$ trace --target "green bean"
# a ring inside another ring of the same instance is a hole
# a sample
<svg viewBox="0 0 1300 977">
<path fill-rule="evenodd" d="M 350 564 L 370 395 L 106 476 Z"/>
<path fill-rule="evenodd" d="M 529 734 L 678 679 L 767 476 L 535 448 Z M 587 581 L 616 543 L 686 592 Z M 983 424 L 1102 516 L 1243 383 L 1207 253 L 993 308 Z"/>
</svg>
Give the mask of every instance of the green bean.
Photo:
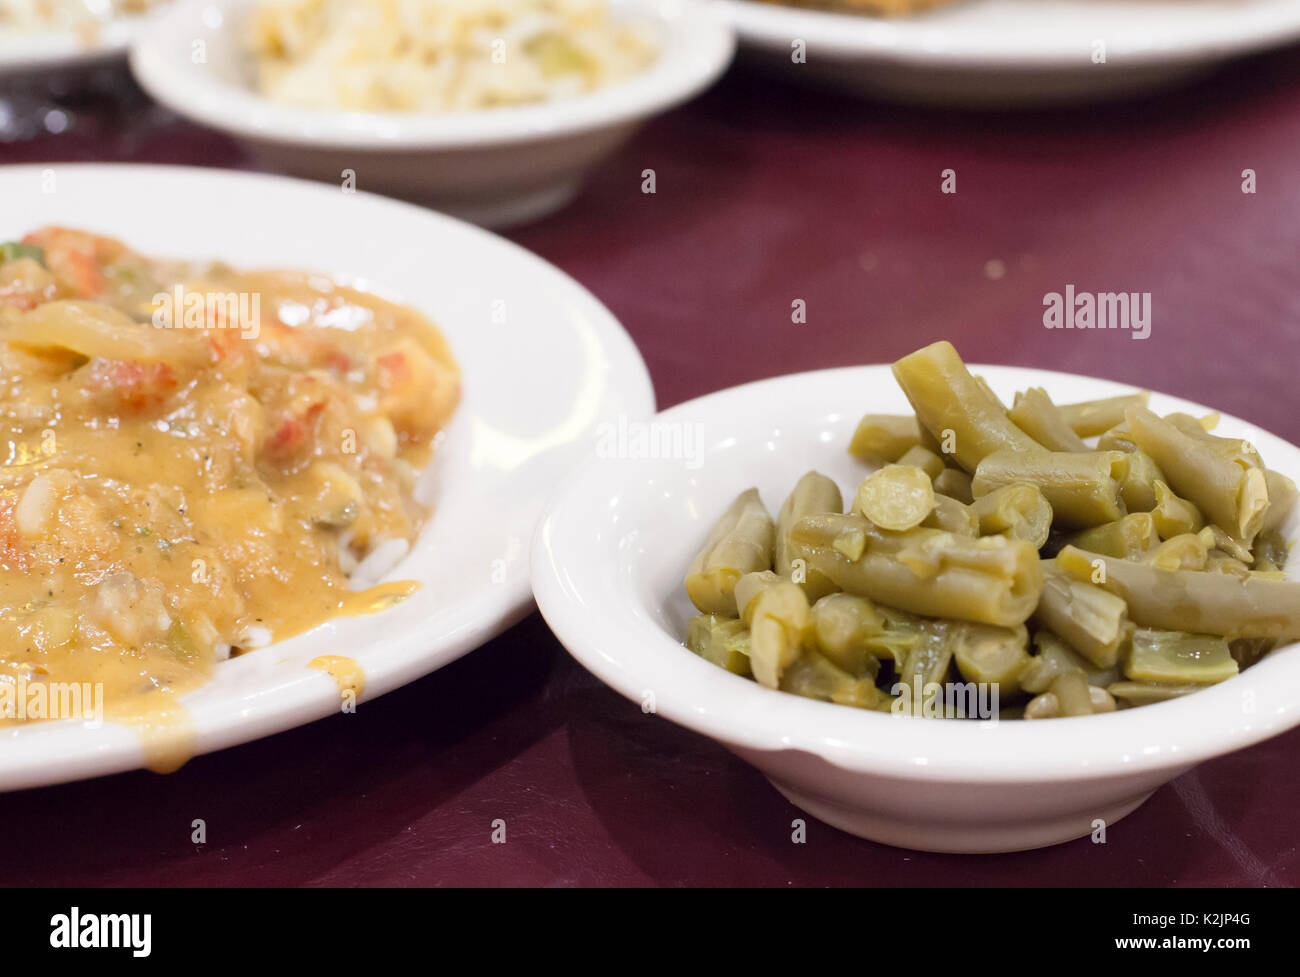
<svg viewBox="0 0 1300 977">
<path fill-rule="evenodd" d="M 1253 561 L 1252 547 L 1232 537 L 1216 525 L 1211 524 L 1202 528 L 1198 534 L 1210 552 L 1211 557 L 1217 555 L 1212 551 L 1216 550 L 1245 566 Z"/>
<path fill-rule="evenodd" d="M 1020 677 L 1032 662 L 1027 650 L 1027 632 L 1023 626 L 1012 629 L 969 624 L 963 626 L 954 633 L 954 662 L 961 676 L 968 681 L 998 688 L 999 700 L 1009 699 L 1020 691 Z"/>
<path fill-rule="evenodd" d="M 1153 490 L 1156 500 L 1156 505 L 1151 511 L 1158 535 L 1165 540 L 1199 531 L 1204 525 L 1204 517 L 1196 506 L 1184 499 L 1179 498 L 1164 481 L 1153 482 Z"/>
<path fill-rule="evenodd" d="M 971 476 L 962 470 L 953 468 L 945 468 L 939 475 L 934 478 L 934 488 L 937 493 L 947 496 L 965 504 L 970 504 L 973 500 L 971 489 Z"/>
<path fill-rule="evenodd" d="M 1103 432 L 1099 437 L 1096 446 L 1097 450 L 1116 450 L 1131 453 L 1138 449 L 1126 424 L 1119 424 Z"/>
<path fill-rule="evenodd" d="M 900 466 L 918 468 L 925 472 L 930 479 L 936 479 L 945 469 L 944 461 L 940 455 L 918 444 L 910 449 L 897 459 L 896 464 Z"/>
<path fill-rule="evenodd" d="M 1035 612 L 1035 620 L 1066 643 L 1095 666 L 1103 669 L 1113 667 L 1133 630 L 1124 600 L 1091 583 L 1074 579 L 1050 562 L 1045 562 L 1043 569 L 1043 590 Z"/>
<path fill-rule="evenodd" d="M 1007 418 L 1005 410 L 969 372 L 950 343 L 938 342 L 900 359 L 893 366 L 895 376 L 915 411 L 919 421 L 940 443 L 947 457 L 954 457 L 960 466 L 972 474 L 984 457 L 1000 449 L 1013 449 L 1019 453 L 1038 449 L 1036 443 Z"/>
<path fill-rule="evenodd" d="M 1242 579 L 1228 575 L 1184 570 L 1166 571 L 1144 564 L 1089 553 L 1067 546 L 1057 555 L 1056 565 L 1075 579 L 1092 582 L 1126 600 L 1130 618 L 1139 626 L 1169 630 L 1180 630 L 1234 637 L 1300 638 L 1300 582 L 1264 580 L 1253 577 Z"/>
<path fill-rule="evenodd" d="M 879 660 L 869 647 L 869 642 L 881 636 L 885 630 L 885 621 L 867 598 L 843 593 L 833 593 L 819 599 L 811 608 L 811 631 L 819 651 L 833 663 L 853 676 L 861 677 L 870 673 L 873 678 L 879 669 Z"/>
<path fill-rule="evenodd" d="M 1248 467 L 1263 468 L 1263 462 L 1257 450 L 1250 442 L 1242 439 L 1225 438 L 1214 434 L 1198 419 L 1186 413 L 1172 413 L 1164 416 L 1163 420 L 1189 436 L 1213 448 L 1220 457 L 1244 468 Z M 1217 415 L 1214 415 L 1214 423 L 1217 423 Z"/>
<path fill-rule="evenodd" d="M 750 665 L 755 679 L 766 687 L 778 689 L 782 673 L 799 658 L 810 619 L 810 609 L 806 595 L 796 584 L 779 577 L 757 573 L 748 575 L 736 585 L 737 597 L 745 600 L 742 618 L 750 630 Z"/>
<path fill-rule="evenodd" d="M 1065 717 L 1091 715 L 1093 711 L 1091 689 L 1082 671 L 1068 671 L 1059 675 L 1052 681 L 1050 692 L 1057 699 L 1060 715 Z"/>
<path fill-rule="evenodd" d="M 1115 698 L 1120 700 L 1127 706 L 1140 706 L 1168 700 L 1201 690 L 1204 686 L 1191 683 L 1123 682 L 1117 682 L 1108 687 L 1107 691 Z"/>
<path fill-rule="evenodd" d="M 972 508 L 946 496 L 935 494 L 935 508 L 921 524 L 923 527 L 939 529 L 961 536 L 973 538 L 979 535 L 979 521 Z"/>
<path fill-rule="evenodd" d="M 1127 453 L 1128 467 L 1120 483 L 1121 496 L 1126 508 L 1130 512 L 1151 512 L 1159 503 L 1154 488 L 1155 482 L 1164 480 L 1164 474 L 1151 456 L 1137 448 Z"/>
<path fill-rule="evenodd" d="M 1043 546 L 1050 533 L 1053 511 L 1045 496 L 1037 486 L 1027 483 L 1015 483 L 994 490 L 974 501 L 970 507 L 977 520 L 980 535 L 1004 535 L 1010 538 L 1029 541 L 1037 550 Z"/>
<path fill-rule="evenodd" d="M 711 530 L 704 546 L 691 563 L 685 581 L 685 588 L 694 605 L 702 612 L 738 617 L 734 593 L 735 584 L 744 574 L 771 568 L 772 564 L 775 531 L 773 522 L 760 500 L 757 489 L 751 489 L 739 495 Z"/>
<path fill-rule="evenodd" d="M 1228 642 L 1223 637 L 1146 629 L 1137 629 L 1124 666 L 1124 674 L 1129 680 L 1208 684 L 1217 683 L 1238 674 L 1238 664 L 1231 655 Z"/>
<path fill-rule="evenodd" d="M 1036 604 L 1042 587 L 1037 550 L 1028 542 L 998 537 L 972 539 L 933 529 L 919 528 L 903 533 L 885 532 L 859 516 L 808 516 L 795 525 L 791 534 L 792 547 L 844 590 L 902 610 L 935 617 L 949 617 L 1008 627 L 1024 623 Z"/>
<path fill-rule="evenodd" d="M 1091 685 L 1103 687 L 1118 679 L 1119 671 L 1116 663 L 1104 668 L 1097 666 L 1077 652 L 1056 635 L 1048 631 L 1040 630 L 1034 635 L 1034 643 L 1039 653 L 1030 657 L 1030 663 L 1021 676 L 1021 687 L 1025 692 L 1036 695 L 1048 691 L 1056 677 L 1070 671 L 1080 671 Z"/>
<path fill-rule="evenodd" d="M 1265 469 L 1265 476 L 1269 499 L 1269 506 L 1260 525 L 1261 532 L 1268 532 L 1280 530 L 1293 509 L 1300 494 L 1295 482 L 1283 474 L 1269 469 Z"/>
<path fill-rule="evenodd" d="M 1154 519 L 1150 513 L 1143 512 L 1129 514 L 1118 520 L 1080 532 L 1068 538 L 1067 542 L 1083 550 L 1124 559 L 1138 559 L 1155 549 L 1159 542 Z"/>
<path fill-rule="evenodd" d="M 1254 664 L 1276 647 L 1277 642 L 1273 639 L 1253 638 L 1237 638 L 1229 642 L 1230 653 L 1237 662 L 1240 669 L 1244 669 Z"/>
<path fill-rule="evenodd" d="M 1289 554 L 1289 546 L 1285 538 L 1278 531 L 1269 529 L 1263 532 L 1256 538 L 1253 549 L 1255 555 L 1252 569 L 1258 571 L 1280 570 L 1285 567 Z"/>
<path fill-rule="evenodd" d="M 687 648 L 714 664 L 736 674 L 747 676 L 751 674 L 749 658 L 750 640 L 749 631 L 742 621 L 732 618 L 724 618 L 708 614 L 701 614 L 690 621 L 687 634 Z"/>
<path fill-rule="evenodd" d="M 931 479 L 922 469 L 898 464 L 883 467 L 871 475 L 860 484 L 855 495 L 852 511 L 863 516 L 882 529 L 897 531 L 909 530 L 921 524 L 935 507 L 935 497 Z"/>
<path fill-rule="evenodd" d="M 849 450 L 852 455 L 869 464 L 878 465 L 896 462 L 905 452 L 921 443 L 920 426 L 915 417 L 907 416 L 868 414 L 861 419 L 851 439 Z"/>
<path fill-rule="evenodd" d="M 843 513 L 843 501 L 839 488 L 833 480 L 815 471 L 810 471 L 801 478 L 778 512 L 775 533 L 774 567 L 779 575 L 791 578 L 802 586 L 811 602 L 835 589 L 833 583 L 820 574 L 812 573 L 801 567 L 796 575 L 788 550 L 788 536 L 793 524 L 805 515 L 830 512 Z"/>
<path fill-rule="evenodd" d="M 1059 718 L 1061 714 L 1059 701 L 1053 692 L 1045 692 L 1034 697 L 1024 708 L 1022 718 L 1026 720 L 1037 720 L 1055 718 Z"/>
<path fill-rule="evenodd" d="M 1212 521 L 1237 538 L 1249 542 L 1260 529 L 1269 502 L 1265 475 L 1261 468 L 1245 468 L 1224 455 L 1219 448 L 1185 432 L 1146 409 L 1129 409 L 1127 419 L 1136 444 L 1151 456 L 1168 476 L 1168 483 L 1175 491 L 1195 504 Z"/>
<path fill-rule="evenodd" d="M 1058 408 L 1073 431 L 1080 437 L 1100 435 L 1124 421 L 1126 410 L 1131 407 L 1145 407 L 1149 401 L 1149 393 L 1144 390 L 1135 393 L 1073 404 L 1062 405 Z"/>
<path fill-rule="evenodd" d="M 1090 449 L 1073 430 L 1064 416 L 1043 388 L 1031 388 L 1017 394 L 1012 408 L 1008 413 L 1009 419 L 1038 443 L 1048 450 L 1064 452 L 1082 452 Z"/>
<path fill-rule="evenodd" d="M 1127 469 L 1126 456 L 1121 452 L 1051 452 L 1036 448 L 1029 452 L 1002 450 L 987 454 L 979 464 L 972 483 L 973 494 L 977 500 L 999 488 L 1019 482 L 1036 485 L 1046 498 L 1059 525 L 1077 528 L 1096 526 L 1119 519 L 1125 512 L 1120 493 L 1120 482 Z"/>
<path fill-rule="evenodd" d="M 1207 564 L 1209 549 L 1201 536 L 1192 532 L 1171 537 L 1162 543 L 1145 558 L 1154 567 L 1164 570 L 1204 570 Z"/>
<path fill-rule="evenodd" d="M 749 604 L 762 592 L 780 583 L 784 578 L 770 570 L 751 572 L 742 577 L 737 582 L 734 589 L 734 597 L 739 614 L 742 619 L 746 617 L 746 610 Z"/>
<path fill-rule="evenodd" d="M 816 651 L 805 650 L 781 675 L 779 687 L 782 691 L 817 700 L 866 709 L 878 709 L 889 703 L 889 697 L 875 686 L 871 678 L 856 678 Z"/>
</svg>

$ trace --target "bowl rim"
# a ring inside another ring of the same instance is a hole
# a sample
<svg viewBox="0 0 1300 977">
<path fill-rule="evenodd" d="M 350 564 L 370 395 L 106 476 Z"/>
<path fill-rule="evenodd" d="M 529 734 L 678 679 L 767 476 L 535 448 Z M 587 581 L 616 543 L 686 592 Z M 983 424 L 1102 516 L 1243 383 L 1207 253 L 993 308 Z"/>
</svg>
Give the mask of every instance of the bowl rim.
<svg viewBox="0 0 1300 977">
<path fill-rule="evenodd" d="M 618 585 L 623 569 L 616 537 L 601 552 L 593 516 L 607 508 L 617 490 L 673 463 L 650 460 L 609 465 L 591 457 L 560 486 L 537 526 L 531 554 L 534 595 L 548 625 L 577 661 L 616 691 L 637 702 L 653 692 L 654 712 L 736 749 L 769 752 L 796 750 L 812 754 L 843 770 L 913 780 L 979 784 L 1078 781 L 1178 769 L 1252 745 L 1300 724 L 1300 654 L 1275 652 L 1234 678 L 1183 698 L 1102 716 L 1023 722 L 947 722 L 857 710 L 767 689 L 694 656 Z M 763 404 L 791 403 L 790 384 L 832 385 L 851 376 L 859 383 L 891 375 L 888 363 L 814 371 L 755 381 L 688 401 L 656 414 L 654 421 L 697 420 L 707 411 L 760 412 Z M 1034 368 L 969 364 L 997 386 L 999 378 L 1014 375 L 1040 383 L 1067 378 L 1093 385 L 1099 397 L 1134 389 L 1133 385 Z M 1221 414 L 1223 424 L 1256 430 L 1265 457 L 1290 453 L 1283 470 L 1300 475 L 1300 448 L 1231 415 Z M 1152 391 L 1171 410 L 1208 410 L 1197 403 Z M 886 722 L 909 722 L 907 748 L 901 748 Z M 617 535 L 625 537 L 644 513 L 628 512 Z M 1240 703 L 1249 694 L 1255 707 L 1248 713 Z"/>
<path fill-rule="evenodd" d="M 220 37 L 223 44 L 230 31 L 219 32 L 227 15 L 242 16 L 254 0 L 182 0 L 161 13 L 131 46 L 130 64 L 137 81 L 154 98 L 175 112 L 217 129 L 264 142 L 362 151 L 445 150 L 484 148 L 576 136 L 646 119 L 680 104 L 709 87 L 727 69 L 735 52 L 735 34 L 728 22 L 703 0 L 615 0 L 618 7 L 653 22 L 663 36 L 658 58 L 648 69 L 622 82 L 578 96 L 533 105 L 450 113 L 323 112 L 288 106 L 218 78 L 186 56 L 188 45 L 173 43 L 172 38 Z M 217 18 L 216 27 L 207 25 L 204 18 Z"/>
</svg>

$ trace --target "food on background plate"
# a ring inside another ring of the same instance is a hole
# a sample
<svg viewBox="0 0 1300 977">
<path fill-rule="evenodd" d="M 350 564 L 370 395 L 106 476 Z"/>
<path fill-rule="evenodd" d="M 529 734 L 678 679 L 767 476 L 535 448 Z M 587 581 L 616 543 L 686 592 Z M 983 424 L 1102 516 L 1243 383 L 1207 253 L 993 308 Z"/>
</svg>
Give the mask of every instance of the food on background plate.
<svg viewBox="0 0 1300 977">
<path fill-rule="evenodd" d="M 145 13 L 150 9 L 161 5 L 166 0 L 0 0 L 0 31 L 10 30 L 23 31 L 74 30 L 83 33 L 91 40 L 96 29 L 123 17 Z"/>
<path fill-rule="evenodd" d="M 439 331 L 416 311 L 310 273 L 236 270 L 222 264 L 191 265 L 145 258 L 116 240 L 53 226 L 0 246 L 0 612 L 0 683 L 101 683 L 107 706 L 127 706 L 154 691 L 177 693 L 201 685 L 221 660 L 315 626 L 333 616 L 382 609 L 414 590 L 414 583 L 374 585 L 407 551 L 428 511 L 416 477 L 459 399 L 459 372 Z"/>
<path fill-rule="evenodd" d="M 1300 583 L 1285 579 L 1289 543 L 1282 531 L 1298 495 L 1292 480 L 1270 469 L 1250 443 L 1212 433 L 1218 418 L 1151 412 L 1146 392 L 1059 407 L 1040 387 L 1018 393 L 1010 408 L 968 370 L 951 344 L 941 341 L 898 360 L 893 371 L 915 414 L 865 416 L 857 426 L 848 451 L 875 470 L 859 484 L 846 513 L 838 486 L 820 473 L 805 473 L 773 521 L 756 488 L 746 489 L 722 515 L 686 573 L 685 590 L 700 613 L 689 625 L 686 645 L 706 660 L 771 688 L 858 708 L 949 716 L 967 714 L 941 696 L 944 685 L 975 683 L 996 691 L 1001 717 L 1035 719 L 1097 714 L 1174 698 L 1228 679 L 1284 642 L 1300 638 Z"/>
<path fill-rule="evenodd" d="M 257 88 L 267 98 L 306 109 L 378 112 L 456 112 L 545 102 L 575 96 L 615 84 L 647 69 L 656 57 L 656 45 L 646 26 L 617 19 L 603 0 L 312 0 L 268 0 L 253 12 L 249 42 L 257 67 Z"/>
<path fill-rule="evenodd" d="M 791 6 L 846 13 L 892 16 L 914 13 L 938 7 L 955 4 L 958 0 L 760 0 L 765 3 L 783 6 Z"/>
</svg>

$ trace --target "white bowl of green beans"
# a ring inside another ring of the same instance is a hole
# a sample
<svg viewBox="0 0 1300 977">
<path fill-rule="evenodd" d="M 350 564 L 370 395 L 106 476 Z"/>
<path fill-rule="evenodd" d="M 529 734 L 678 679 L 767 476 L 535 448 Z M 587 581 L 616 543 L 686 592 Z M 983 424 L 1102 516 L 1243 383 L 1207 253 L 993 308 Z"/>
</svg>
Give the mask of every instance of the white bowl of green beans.
<svg viewBox="0 0 1300 977">
<path fill-rule="evenodd" d="M 647 742 L 664 718 L 709 736 L 754 765 L 796 806 L 835 827 L 882 843 L 930 851 L 995 852 L 1036 848 L 1090 836 L 1097 841 L 1160 787 L 1200 762 L 1245 748 L 1300 724 L 1300 584 L 1282 546 L 1300 535 L 1300 510 L 1283 500 L 1285 481 L 1300 478 L 1300 449 L 1239 419 L 1220 416 L 1212 435 L 1266 460 L 1275 504 L 1268 520 L 1248 504 L 1251 487 L 1232 495 L 1248 501 L 1221 518 L 1271 536 L 1230 554 L 1235 542 L 1201 525 L 1202 554 L 1170 505 L 1161 517 L 1130 519 L 1123 534 L 1095 533 L 1087 505 L 1072 511 L 1065 496 L 1052 495 L 1056 514 L 1073 512 L 1040 549 L 1042 579 L 1023 557 L 1029 528 L 982 533 L 937 573 L 925 563 L 958 527 L 879 530 L 862 508 L 889 522 L 857 488 L 890 460 L 865 461 L 848 452 L 863 414 L 912 415 L 914 408 L 888 365 L 827 370 L 747 384 L 674 407 L 648 423 L 611 426 L 588 463 L 571 478 L 539 526 L 532 553 L 534 593 L 546 621 L 577 660 L 644 714 Z M 962 390 L 962 410 L 983 397 L 1035 428 L 1014 394 L 1040 388 L 1061 408 L 1134 393 L 1115 382 L 1023 368 L 972 365 L 982 391 Z M 1018 599 L 961 601 L 985 561 L 1028 574 L 1016 594 L 1048 577 L 1083 608 L 1079 633 L 1038 609 L 1025 613 Z M 745 520 L 718 526 L 751 486 L 792 549 L 731 570 L 763 546 L 725 533 Z M 811 470 L 837 486 L 847 512 L 791 518 L 782 503 Z M 1125 417 L 1210 416 L 1213 409 L 1156 393 L 1119 405 Z M 936 693 L 904 679 L 927 643 L 945 649 Z M 1113 600 L 1087 598 L 1093 587 L 1121 596 L 1123 633 L 1118 641 L 1098 640 Z M 964 458 L 981 498 L 995 491 L 999 459 L 984 468 L 979 451 Z M 873 577 L 870 554 L 893 558 L 902 551 L 919 579 L 899 589 L 892 563 Z M 1178 482 L 1162 503 L 1181 490 L 1216 506 L 1170 455 L 1161 474 Z M 1191 643 L 1163 638 L 1178 626 L 1233 630 L 1233 635 L 1187 632 Z M 1023 662 L 1004 668 L 1008 633 L 1021 635 Z M 874 607 L 870 625 L 845 625 L 842 611 Z M 840 595 L 807 591 L 819 568 L 837 578 L 821 584 Z M 1098 453 L 1095 425 L 1082 424 L 1087 452 Z M 962 480 L 953 474 L 934 483 L 958 495 Z M 1085 548 L 1137 547 L 1118 558 Z M 1118 501 L 1127 519 L 1144 503 Z M 940 619 L 954 606 L 971 619 Z M 939 417 L 938 434 L 961 427 Z M 782 617 L 788 600 L 804 616 Z M 1241 623 L 1258 609 L 1262 623 Z M 956 451 L 942 460 L 959 468 Z"/>
</svg>

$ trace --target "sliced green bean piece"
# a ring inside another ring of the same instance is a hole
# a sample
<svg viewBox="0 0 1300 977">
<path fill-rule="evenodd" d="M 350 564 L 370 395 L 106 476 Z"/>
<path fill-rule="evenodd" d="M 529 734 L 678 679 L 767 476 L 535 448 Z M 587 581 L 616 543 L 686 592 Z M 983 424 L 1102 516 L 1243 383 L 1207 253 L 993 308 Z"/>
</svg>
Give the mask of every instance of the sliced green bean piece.
<svg viewBox="0 0 1300 977">
<path fill-rule="evenodd" d="M 739 495 L 711 530 L 704 546 L 691 563 L 684 583 L 688 595 L 699 611 L 728 616 L 738 616 L 734 593 L 736 582 L 747 573 L 770 569 L 772 565 L 775 531 L 773 522 L 762 503 L 756 488 Z"/>
<path fill-rule="evenodd" d="M 979 464 L 972 483 L 973 494 L 977 500 L 997 489 L 1017 483 L 1028 483 L 1037 487 L 1051 505 L 1057 524 L 1067 527 L 1086 528 L 1118 520 L 1126 513 L 1120 494 L 1120 482 L 1127 470 L 1127 456 L 1121 452 L 1051 452 L 1036 448 L 1029 452 L 1002 450 L 987 454 Z"/>
<path fill-rule="evenodd" d="M 1057 718 L 1061 717 L 1060 702 L 1053 692 L 1045 692 L 1034 697 L 1024 708 L 1023 719 L 1028 720 L 1035 720 Z"/>
<path fill-rule="evenodd" d="M 1056 677 L 1070 671 L 1080 671 L 1091 685 L 1104 687 L 1119 679 L 1119 669 L 1117 663 L 1105 668 L 1099 668 L 1049 631 L 1039 630 L 1033 638 L 1038 653 L 1030 657 L 1030 664 L 1021 675 L 1021 686 L 1024 691 L 1036 695 L 1047 691 Z"/>
<path fill-rule="evenodd" d="M 751 673 L 749 659 L 750 638 L 748 629 L 742 621 L 732 618 L 724 618 L 708 614 L 702 614 L 692 619 L 688 627 L 687 647 L 699 656 L 716 665 L 736 674 L 748 677 Z"/>
<path fill-rule="evenodd" d="M 1153 517 L 1149 512 L 1130 513 L 1118 520 L 1080 532 L 1068 538 L 1068 543 L 1086 551 L 1124 559 L 1139 559 L 1151 552 L 1160 544 Z"/>
<path fill-rule="evenodd" d="M 1043 388 L 1031 388 L 1016 394 L 1013 406 L 1008 413 L 1009 419 L 1043 447 L 1051 451 L 1068 452 L 1081 452 L 1090 450 L 1081 438 L 1074 431 L 1060 410 Z"/>
<path fill-rule="evenodd" d="M 1207 517 L 1233 536 L 1248 543 L 1260 529 L 1269 501 L 1264 471 L 1260 468 L 1244 467 L 1223 455 L 1219 448 L 1187 433 L 1145 409 L 1130 409 L 1127 417 L 1135 442 L 1154 459 L 1168 477 L 1168 483 L 1177 493 L 1193 502 Z"/>
<path fill-rule="evenodd" d="M 1027 649 L 1027 630 L 1022 626 L 1012 629 L 967 624 L 954 632 L 954 662 L 962 677 L 968 681 L 998 688 L 999 700 L 1007 700 L 1019 692 L 1021 677 L 1032 661 Z"/>
<path fill-rule="evenodd" d="M 940 443 L 946 457 L 952 457 L 967 471 L 973 473 L 984 457 L 1000 449 L 1011 449 L 1022 453 L 1038 449 L 1038 445 L 1008 419 L 1002 406 L 969 372 L 952 345 L 947 342 L 937 342 L 897 361 L 893 368 L 895 376 L 912 405 L 920 422 Z"/>
<path fill-rule="evenodd" d="M 1266 530 L 1256 537 L 1253 548 L 1254 555 L 1253 570 L 1260 571 L 1281 570 L 1287 565 L 1290 547 L 1282 533 L 1272 530 Z"/>
<path fill-rule="evenodd" d="M 1131 453 L 1138 449 L 1126 424 L 1120 424 L 1102 433 L 1099 437 L 1096 446 L 1097 450 L 1116 450 Z"/>
<path fill-rule="evenodd" d="M 896 464 L 918 468 L 925 472 L 932 480 L 938 477 L 945 469 L 944 461 L 940 455 L 918 444 L 907 451 L 897 460 Z"/>
<path fill-rule="evenodd" d="M 1072 670 L 1058 675 L 1053 681 L 1049 692 L 1056 697 L 1059 707 L 1059 714 L 1064 717 L 1091 715 L 1093 711 L 1090 687 L 1082 671 Z"/>
<path fill-rule="evenodd" d="M 1139 391 L 1134 393 L 1073 404 L 1060 405 L 1059 409 L 1066 421 L 1077 435 L 1084 438 L 1102 434 L 1124 421 L 1126 410 L 1131 407 L 1145 407 L 1149 401 L 1149 392 Z"/>
<path fill-rule="evenodd" d="M 818 600 L 811 608 L 811 627 L 818 649 L 837 666 L 855 677 L 870 676 L 874 678 L 879 669 L 879 661 L 871 649 L 870 642 L 884 634 L 885 622 L 870 600 L 863 597 L 842 593 L 832 593 Z"/>
<path fill-rule="evenodd" d="M 858 515 L 807 517 L 796 524 L 791 533 L 792 548 L 808 560 L 808 565 L 826 573 L 841 589 L 902 610 L 934 617 L 956 618 L 1007 627 L 1024 623 L 1036 604 L 1041 590 L 1041 573 L 1036 549 L 1030 543 L 998 536 L 972 539 L 939 530 L 919 528 L 900 534 L 883 531 Z"/>
<path fill-rule="evenodd" d="M 1010 538 L 1026 540 L 1038 549 L 1044 545 L 1050 533 L 1053 515 L 1052 507 L 1038 487 L 1028 483 L 1015 483 L 994 490 L 974 501 L 970 507 L 977 520 L 980 535 L 1004 535 Z"/>
<path fill-rule="evenodd" d="M 923 527 L 939 529 L 961 536 L 972 538 L 980 535 L 978 518 L 970 507 L 946 496 L 935 494 L 935 508 L 921 524 Z"/>
<path fill-rule="evenodd" d="M 844 509 L 840 490 L 833 480 L 815 471 L 810 471 L 801 478 L 778 512 L 775 533 L 774 565 L 777 573 L 801 585 L 812 602 L 835 589 L 833 583 L 823 575 L 807 571 L 806 567 L 795 568 L 792 564 L 788 544 L 788 536 L 793 524 L 805 515 L 831 512 L 842 513 Z"/>
<path fill-rule="evenodd" d="M 1124 705 L 1129 707 L 1148 705 L 1180 697 L 1204 689 L 1203 685 L 1184 683 L 1128 682 L 1115 682 L 1106 690 Z"/>
<path fill-rule="evenodd" d="M 1198 440 L 1214 449 L 1221 457 L 1242 467 L 1264 468 L 1263 462 L 1256 448 L 1249 442 L 1243 439 L 1226 438 L 1211 433 L 1202 421 L 1188 414 L 1182 413 L 1172 413 L 1162 418 L 1190 437 Z M 1213 415 L 1213 422 L 1211 428 L 1217 423 L 1218 415 Z"/>
<path fill-rule="evenodd" d="M 1204 539 L 1199 534 L 1187 533 L 1171 537 L 1162 543 L 1145 558 L 1154 567 L 1164 570 L 1204 570 L 1207 564 L 1209 550 Z"/>
<path fill-rule="evenodd" d="M 934 509 L 935 499 L 931 478 L 920 468 L 896 464 L 883 467 L 864 480 L 858 487 L 853 504 L 853 512 L 863 516 L 882 529 L 896 531 L 906 531 L 920 525 Z"/>
<path fill-rule="evenodd" d="M 1251 545 L 1247 545 L 1232 537 L 1216 525 L 1210 524 L 1201 529 L 1198 535 L 1205 543 L 1207 547 L 1211 552 L 1211 558 L 1215 555 L 1212 551 L 1216 549 L 1246 567 L 1254 559 Z"/>
<path fill-rule="evenodd" d="M 856 678 L 819 653 L 807 649 L 782 673 L 779 687 L 783 691 L 813 699 L 865 709 L 877 709 L 889 701 L 889 697 L 874 685 L 871 678 Z"/>
<path fill-rule="evenodd" d="M 1198 508 L 1190 502 L 1177 496 L 1164 481 L 1157 481 L 1152 484 L 1157 505 L 1151 510 L 1158 534 L 1166 541 L 1175 537 L 1198 532 L 1204 525 L 1204 518 Z"/>
<path fill-rule="evenodd" d="M 1124 666 L 1125 676 L 1130 680 L 1184 683 L 1215 684 L 1238 674 L 1238 664 L 1231 655 L 1228 642 L 1223 637 L 1139 628 L 1134 634 L 1131 647 Z"/>
<path fill-rule="evenodd" d="M 962 470 L 954 468 L 945 468 L 934 480 L 934 487 L 936 492 L 954 499 L 965 504 L 970 504 L 973 500 L 971 489 L 971 476 Z"/>
<path fill-rule="evenodd" d="M 1128 468 L 1120 484 L 1122 498 L 1129 512 L 1150 512 L 1157 506 L 1158 502 L 1154 486 L 1156 482 L 1164 480 L 1164 474 L 1151 456 L 1137 448 L 1127 453 L 1128 461 Z"/>
<path fill-rule="evenodd" d="M 912 416 L 868 414 L 861 419 L 851 439 L 849 450 L 852 455 L 869 464 L 880 465 L 895 462 L 907 451 L 921 442 L 920 427 L 916 418 Z"/>
<path fill-rule="evenodd" d="M 1036 621 L 1057 636 L 1096 667 L 1105 669 L 1114 666 L 1133 631 L 1124 600 L 1096 585 L 1073 578 L 1049 562 L 1043 566 L 1043 590 L 1035 614 Z"/>
<path fill-rule="evenodd" d="M 1090 553 L 1068 546 L 1057 555 L 1056 565 L 1075 579 L 1094 583 L 1126 600 L 1130 617 L 1138 626 L 1235 637 L 1300 638 L 1300 582 L 1265 580 L 1250 576 L 1243 579 L 1226 574 L 1184 570 L 1165 571 L 1140 563 Z"/>
<path fill-rule="evenodd" d="M 1286 476 L 1273 470 L 1265 469 L 1265 476 L 1269 499 L 1269 506 L 1260 525 L 1261 532 L 1271 532 L 1280 530 L 1295 507 L 1296 502 L 1300 495 L 1295 482 Z"/>
<path fill-rule="evenodd" d="M 752 574 L 736 586 L 740 594 L 747 597 L 752 589 L 756 593 L 746 601 L 743 618 L 750 631 L 750 664 L 755 680 L 769 688 L 778 688 L 782 673 L 799 658 L 810 617 L 810 608 L 804 591 L 788 580 L 776 577 L 774 583 L 763 574 Z"/>
</svg>

